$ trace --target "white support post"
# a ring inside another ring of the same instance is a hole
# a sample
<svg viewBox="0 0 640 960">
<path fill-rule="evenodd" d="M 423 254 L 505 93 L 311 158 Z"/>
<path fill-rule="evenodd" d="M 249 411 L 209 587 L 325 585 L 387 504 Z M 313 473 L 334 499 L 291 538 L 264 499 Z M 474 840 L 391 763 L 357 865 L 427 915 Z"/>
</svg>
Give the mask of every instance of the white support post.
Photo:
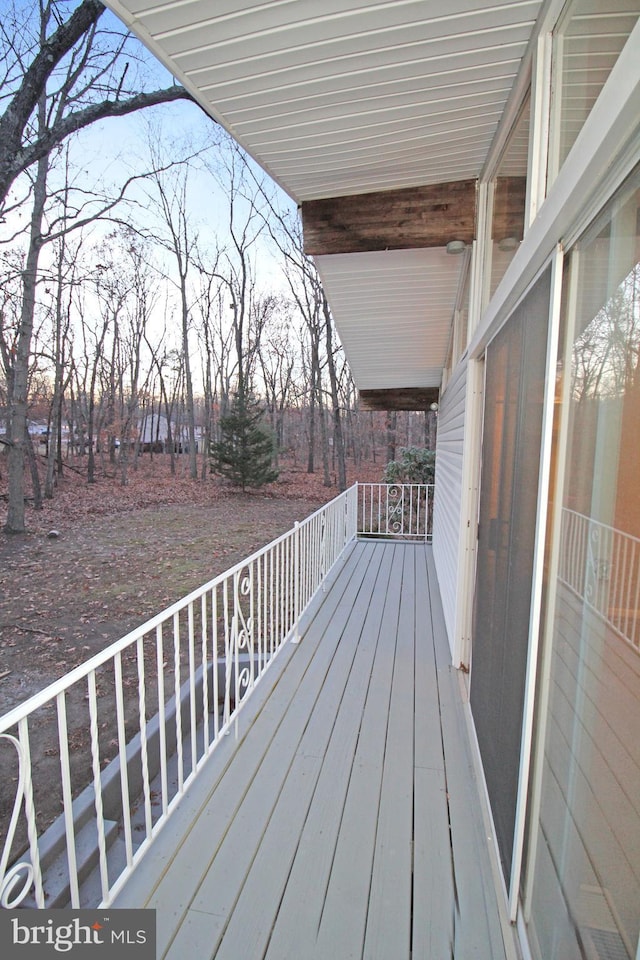
<svg viewBox="0 0 640 960">
<path fill-rule="evenodd" d="M 301 638 L 299 629 L 300 611 L 300 535 L 299 522 L 295 520 L 294 529 L 294 614 L 295 622 L 291 643 L 298 644 Z"/>
</svg>

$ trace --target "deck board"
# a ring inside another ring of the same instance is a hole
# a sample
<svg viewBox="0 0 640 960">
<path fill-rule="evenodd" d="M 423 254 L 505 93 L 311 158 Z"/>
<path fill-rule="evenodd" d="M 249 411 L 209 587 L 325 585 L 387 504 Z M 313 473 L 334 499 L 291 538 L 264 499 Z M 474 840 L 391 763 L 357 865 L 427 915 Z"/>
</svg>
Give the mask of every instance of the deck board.
<svg viewBox="0 0 640 960">
<path fill-rule="evenodd" d="M 434 627 L 430 607 L 429 615 L 419 616 L 416 621 L 415 676 L 414 865 L 414 902 L 421 907 L 413 912 L 413 960 L 431 960 L 436 957 L 448 958 L 453 955 L 453 936 L 454 894 L 452 872 L 452 852 L 450 840 L 438 682 L 436 671 Z M 416 584 L 427 582 L 426 554 L 418 553 Z"/>
<path fill-rule="evenodd" d="M 409 956 L 411 947 L 413 806 L 414 758 L 415 551 L 400 548 L 397 563 L 403 565 L 396 628 L 391 623 L 388 631 L 381 636 L 381 641 L 394 652 L 393 669 L 375 849 L 364 952 L 364 957 Z"/>
<path fill-rule="evenodd" d="M 236 910 L 248 873 L 276 808 L 281 816 L 284 811 L 281 795 L 300 743 L 301 732 L 306 730 L 314 703 L 324 688 L 330 694 L 330 684 L 326 684 L 327 674 L 339 648 L 340 632 L 334 629 L 326 643 L 319 644 L 328 624 L 334 622 L 338 605 L 350 609 L 355 601 L 368 568 L 368 559 L 362 557 L 343 571 L 349 585 L 343 591 L 337 583 L 328 593 L 318 618 L 307 631 L 292 661 L 299 659 L 304 668 L 298 667 L 295 685 L 288 683 L 288 670 L 277 685 L 276 692 L 283 682 L 285 689 L 276 706 L 268 705 L 269 719 L 277 717 L 278 725 L 259 723 L 253 731 L 252 743 L 256 744 L 256 755 L 249 773 L 242 753 L 237 754 L 231 783 L 226 777 L 212 799 L 212 808 L 218 807 L 218 793 L 222 792 L 227 803 L 219 811 L 220 836 L 216 847 L 206 832 L 196 838 L 199 849 L 213 849 L 214 854 L 193 898 L 191 909 L 224 919 L 218 931 L 223 936 L 234 911 L 240 917 L 241 909 Z M 219 950 L 219 941 L 214 937 L 212 943 L 202 945 L 202 957 L 206 949 Z M 306 742 L 319 750 L 319 742 L 308 735 Z M 180 957 L 180 937 L 172 950 Z"/>
<path fill-rule="evenodd" d="M 115 905 L 156 907 L 158 921 L 158 957 L 175 960 L 198 956 L 199 960 L 322 960 L 475 957 L 499 960 L 508 956 L 489 861 L 456 674 L 451 668 L 430 547 L 369 541 L 353 545 L 332 572 L 325 593 L 315 598 L 304 620 L 301 644 L 287 646 L 241 711 L 236 742 L 231 735 L 215 752 Z"/>
</svg>

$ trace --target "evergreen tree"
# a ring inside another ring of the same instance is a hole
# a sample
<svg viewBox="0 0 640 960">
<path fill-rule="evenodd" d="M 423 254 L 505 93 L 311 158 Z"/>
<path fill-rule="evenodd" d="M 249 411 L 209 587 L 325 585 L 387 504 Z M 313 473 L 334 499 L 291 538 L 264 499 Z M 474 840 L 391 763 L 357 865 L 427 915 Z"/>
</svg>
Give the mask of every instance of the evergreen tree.
<svg viewBox="0 0 640 960">
<path fill-rule="evenodd" d="M 252 397 L 246 397 L 240 391 L 233 399 L 229 413 L 220 419 L 220 440 L 216 442 L 212 441 L 209 448 L 209 458 L 212 472 L 224 476 L 244 490 L 248 487 L 259 487 L 277 479 L 279 472 L 272 467 L 274 440 L 273 434 L 263 420 L 263 411 L 257 401 Z"/>
</svg>

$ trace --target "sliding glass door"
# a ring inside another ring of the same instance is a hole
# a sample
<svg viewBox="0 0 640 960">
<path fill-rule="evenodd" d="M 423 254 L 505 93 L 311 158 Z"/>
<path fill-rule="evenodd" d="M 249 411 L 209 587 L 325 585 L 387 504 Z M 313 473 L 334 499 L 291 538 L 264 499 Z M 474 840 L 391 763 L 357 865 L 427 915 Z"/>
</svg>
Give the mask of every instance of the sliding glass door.
<svg viewBox="0 0 640 960">
<path fill-rule="evenodd" d="M 550 271 L 546 271 L 486 350 L 486 377 L 477 568 L 475 594 L 470 699 L 489 794 L 503 870 L 507 884 L 510 876 L 521 741 L 538 485 L 550 291 Z"/>
<path fill-rule="evenodd" d="M 545 622 L 540 670 L 537 741 L 529 818 L 530 842 L 524 904 L 531 949 L 534 960 L 564 960 L 568 958 L 631 960 L 637 956 L 640 914 L 640 174 L 630 181 L 566 258 L 559 388 L 556 406 L 556 476 L 547 571 Z"/>
</svg>

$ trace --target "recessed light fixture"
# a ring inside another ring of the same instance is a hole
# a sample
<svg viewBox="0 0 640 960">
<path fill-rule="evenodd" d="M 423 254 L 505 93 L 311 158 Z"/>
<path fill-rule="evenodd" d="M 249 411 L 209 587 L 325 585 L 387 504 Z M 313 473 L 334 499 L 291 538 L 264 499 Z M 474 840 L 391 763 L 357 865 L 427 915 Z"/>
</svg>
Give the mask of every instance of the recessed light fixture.
<svg viewBox="0 0 640 960">
<path fill-rule="evenodd" d="M 516 249 L 519 245 L 519 241 L 517 237 L 513 236 L 509 236 L 500 240 L 498 243 L 498 247 L 501 252 L 510 252 Z"/>
<path fill-rule="evenodd" d="M 461 240 L 453 240 L 448 242 L 446 246 L 446 250 L 447 254 L 454 255 L 460 254 L 464 252 L 466 248 L 466 243 Z"/>
</svg>

